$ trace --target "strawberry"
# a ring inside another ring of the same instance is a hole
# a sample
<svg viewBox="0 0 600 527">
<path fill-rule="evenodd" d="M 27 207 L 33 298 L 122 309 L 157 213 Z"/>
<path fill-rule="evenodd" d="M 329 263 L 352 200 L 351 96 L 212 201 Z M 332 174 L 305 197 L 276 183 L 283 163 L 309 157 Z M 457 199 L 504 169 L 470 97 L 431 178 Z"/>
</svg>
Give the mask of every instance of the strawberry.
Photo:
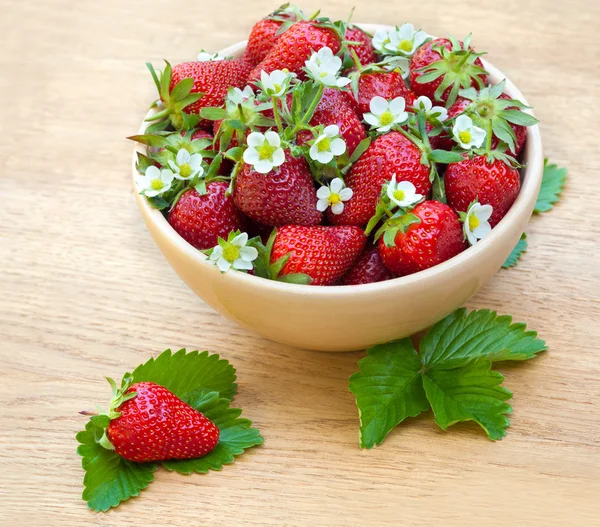
<svg viewBox="0 0 600 527">
<path fill-rule="evenodd" d="M 469 47 L 470 37 L 466 38 L 464 44 L 453 37 L 433 39 L 419 47 L 411 58 L 410 67 L 410 83 L 413 90 L 419 96 L 424 95 L 435 101 L 445 102 L 448 107 L 454 103 L 460 89 L 472 87 L 484 88 L 487 73 L 479 57 L 481 54 L 476 53 Z"/>
<path fill-rule="evenodd" d="M 366 243 L 366 236 L 360 228 L 352 226 L 311 226 L 287 225 L 278 229 L 274 241 L 271 254 L 271 264 L 289 254 L 289 258 L 279 273 L 280 277 L 292 274 L 306 274 L 312 279 L 311 285 L 331 285 L 338 281 L 352 266 L 361 253 Z"/>
<path fill-rule="evenodd" d="M 213 181 L 206 185 L 207 193 L 201 196 L 193 187 L 185 191 L 171 210 L 168 217 L 168 221 L 178 234 L 196 248 L 202 250 L 214 247 L 217 243 L 219 237 L 226 239 L 229 232 L 236 230 L 245 231 L 246 219 L 242 213 L 236 209 L 232 198 L 226 194 L 230 184 L 220 181 Z"/>
<path fill-rule="evenodd" d="M 372 97 L 379 96 L 387 100 L 391 100 L 402 96 L 405 100 L 407 108 L 413 105 L 416 96 L 406 85 L 400 74 L 396 71 L 386 72 L 362 73 L 358 81 L 358 93 L 357 97 L 360 115 L 370 112 L 370 104 Z"/>
<path fill-rule="evenodd" d="M 393 278 L 393 274 L 384 266 L 381 256 L 377 247 L 372 247 L 365 250 L 351 269 L 342 277 L 342 285 L 355 285 L 379 282 Z"/>
<path fill-rule="evenodd" d="M 136 396 L 123 402 L 116 410 L 120 415 L 110 421 L 106 433 L 117 454 L 129 461 L 142 463 L 172 459 L 189 459 L 201 457 L 212 451 L 218 443 L 220 432 L 216 425 L 202 414 L 184 402 L 167 389 L 152 382 L 141 382 L 130 385 L 124 392 L 124 396 L 136 392 Z"/>
<path fill-rule="evenodd" d="M 332 27 L 312 21 L 298 21 L 282 34 L 263 60 L 252 71 L 249 76 L 249 80 L 259 80 L 262 69 L 268 73 L 276 70 L 286 69 L 297 74 L 300 80 L 306 79 L 306 74 L 303 69 L 305 61 L 309 59 L 313 52 L 325 47 L 329 47 L 335 55 L 341 49 L 341 40 L 339 35 Z"/>
<path fill-rule="evenodd" d="M 293 5 L 285 4 L 263 19 L 257 22 L 252 28 L 244 55 L 244 58 L 256 65 L 261 62 L 279 39 L 281 35 L 286 29 L 283 25 L 287 26 L 304 17 L 302 11 Z"/>
<path fill-rule="evenodd" d="M 233 198 L 238 208 L 255 221 L 269 226 L 279 226 L 292 223 L 302 225 L 315 225 L 321 222 L 322 214 L 316 209 L 317 199 L 316 192 L 308 165 L 303 157 L 293 158 L 289 150 L 284 152 L 287 160 L 280 166 L 265 174 L 258 173 L 249 165 L 244 163 L 235 181 Z"/>
<path fill-rule="evenodd" d="M 457 215 L 448 205 L 435 201 L 426 201 L 421 203 L 409 212 L 399 218 L 389 220 L 386 228 L 390 230 L 392 243 L 386 246 L 387 231 L 379 241 L 378 248 L 385 266 L 396 275 L 402 276 L 414 273 L 429 268 L 449 259 L 458 254 L 466 248 L 462 225 Z M 396 221 L 399 226 L 394 226 Z"/>
<path fill-rule="evenodd" d="M 340 134 L 346 143 L 348 155 L 351 155 L 360 142 L 366 138 L 366 132 L 361 120 L 355 111 L 352 107 L 352 103 L 356 104 L 350 93 L 343 91 L 328 88 L 324 92 L 323 96 L 317 107 L 310 123 L 313 126 L 321 125 L 325 126 L 332 125 L 337 125 L 340 130 Z M 310 131 L 304 130 L 297 135 L 297 144 L 301 145 L 314 137 Z"/>
<path fill-rule="evenodd" d="M 353 196 L 345 205 L 343 212 L 337 216 L 328 212 L 328 218 L 334 225 L 366 225 L 375 212 L 382 185 L 396 175 L 397 181 L 408 181 L 415 185 L 417 194 L 428 195 L 431 189 L 430 174 L 430 167 L 421 163 L 422 152 L 415 144 L 399 132 L 393 131 L 376 138 L 352 167 L 346 179 L 346 186 L 353 190 Z"/>
<path fill-rule="evenodd" d="M 366 32 L 356 26 L 349 24 L 346 30 L 345 37 L 345 41 L 360 42 L 360 45 L 348 45 L 350 49 L 355 51 L 362 65 L 367 65 L 373 63 L 377 60 L 371 38 Z"/>
<path fill-rule="evenodd" d="M 198 115 L 203 107 L 222 107 L 229 87 L 244 88 L 253 64 L 243 59 L 234 59 L 199 62 L 190 62 L 182 63 L 173 67 L 168 63 L 159 79 L 152 66 L 148 65 L 160 95 L 161 101 L 165 108 L 157 113 L 152 119 L 155 123 L 152 131 L 163 130 L 171 123 L 177 130 L 188 130 L 199 124 L 203 128 L 209 129 L 212 125 L 211 121 L 201 120 Z M 181 83 L 186 79 L 193 79 L 193 84 Z"/>
<path fill-rule="evenodd" d="M 477 200 L 481 205 L 490 204 L 493 208 L 493 212 L 489 222 L 493 228 L 506 214 L 519 194 L 520 188 L 520 176 L 518 171 L 499 159 L 494 160 L 482 155 L 476 155 L 471 158 L 466 157 L 462 162 L 449 164 L 445 173 L 444 180 L 448 204 L 457 212 L 466 212 L 471 202 Z"/>
</svg>

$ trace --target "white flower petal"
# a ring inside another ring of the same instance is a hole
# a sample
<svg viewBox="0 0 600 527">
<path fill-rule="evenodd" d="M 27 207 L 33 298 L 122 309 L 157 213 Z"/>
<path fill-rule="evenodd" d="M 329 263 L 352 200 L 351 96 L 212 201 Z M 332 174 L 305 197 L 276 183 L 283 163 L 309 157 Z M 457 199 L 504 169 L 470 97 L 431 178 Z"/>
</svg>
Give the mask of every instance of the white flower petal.
<svg viewBox="0 0 600 527">
<path fill-rule="evenodd" d="M 327 200 L 329 196 L 331 193 L 330 188 L 327 186 L 321 186 L 317 191 L 317 198 Z"/>
<path fill-rule="evenodd" d="M 400 40 L 412 40 L 414 38 L 415 32 L 413 24 L 409 23 L 406 23 L 401 26 L 397 32 L 397 34 Z"/>
<path fill-rule="evenodd" d="M 168 166 L 175 172 L 179 173 L 180 170 L 176 163 L 169 159 L 168 162 Z"/>
<path fill-rule="evenodd" d="M 375 115 L 372 113 L 364 113 L 363 116 L 364 120 L 369 124 L 374 127 L 380 126 L 379 125 L 379 118 Z"/>
<path fill-rule="evenodd" d="M 248 240 L 248 234 L 244 232 L 243 232 L 238 235 L 234 237 L 232 241 L 230 243 L 238 247 L 242 247 L 245 246 Z"/>
<path fill-rule="evenodd" d="M 326 199 L 319 199 L 317 202 L 316 209 L 321 212 L 323 212 L 328 208 L 329 204 L 329 203 L 328 199 L 324 198 Z"/>
<path fill-rule="evenodd" d="M 174 174 L 171 170 L 167 169 L 162 169 L 160 178 L 163 183 L 166 184 L 170 185 L 174 178 Z"/>
<path fill-rule="evenodd" d="M 398 183 L 397 184 L 396 188 L 403 191 L 404 193 L 408 195 L 408 194 L 412 195 L 416 192 L 416 188 L 414 184 L 408 181 L 402 181 Z"/>
<path fill-rule="evenodd" d="M 426 96 L 419 96 L 416 100 L 413 105 L 413 107 L 419 109 L 423 109 L 427 112 L 432 109 L 432 101 Z"/>
<path fill-rule="evenodd" d="M 351 83 L 351 79 L 344 77 L 339 77 L 336 82 L 336 86 L 340 88 L 344 88 L 346 86 Z"/>
<path fill-rule="evenodd" d="M 183 164 L 189 163 L 190 157 L 190 155 L 188 151 L 184 148 L 183 148 L 178 151 L 176 158 L 176 161 L 177 165 L 181 166 Z"/>
<path fill-rule="evenodd" d="M 202 156 L 200 154 L 194 153 L 196 154 L 191 155 L 188 161 L 189 166 L 190 165 L 191 170 L 196 170 L 201 167 L 202 160 Z"/>
<path fill-rule="evenodd" d="M 340 138 L 337 138 L 330 142 L 330 151 L 331 151 L 333 155 L 338 156 L 343 155 L 346 150 L 346 144 L 344 140 Z"/>
<path fill-rule="evenodd" d="M 475 148 L 480 148 L 485 140 L 486 136 L 486 131 L 474 125 L 471 130 L 472 139 L 471 144 L 477 147 Z"/>
<path fill-rule="evenodd" d="M 389 109 L 389 105 L 386 99 L 380 96 L 376 96 L 371 99 L 369 106 L 372 114 L 379 116 L 385 112 Z"/>
<path fill-rule="evenodd" d="M 331 210 L 333 214 L 338 215 L 342 213 L 344 209 L 344 205 L 342 202 L 338 202 L 331 207 Z"/>
<path fill-rule="evenodd" d="M 144 193 L 147 197 L 155 197 L 164 191 L 162 190 L 164 189 L 155 189 L 149 188 L 145 190 Z"/>
<path fill-rule="evenodd" d="M 339 194 L 340 192 L 344 187 L 344 181 L 340 178 L 336 178 L 331 181 L 330 186 L 331 192 L 335 194 Z"/>
<path fill-rule="evenodd" d="M 148 179 L 149 177 L 149 180 L 158 179 L 160 178 L 160 169 L 154 165 L 151 165 L 146 169 L 145 174 Z"/>
<path fill-rule="evenodd" d="M 340 198 L 343 202 L 348 201 L 352 198 L 353 194 L 353 193 L 352 189 L 348 188 L 343 188 L 339 193 Z"/>
<path fill-rule="evenodd" d="M 217 266 L 222 273 L 227 272 L 231 267 L 231 262 L 230 262 L 223 257 L 222 257 L 217 260 Z"/>
<path fill-rule="evenodd" d="M 479 220 L 483 222 L 489 220 L 493 212 L 493 208 L 490 204 L 487 204 L 483 205 L 479 205 L 478 209 L 474 212 Z"/>
<path fill-rule="evenodd" d="M 249 147 L 253 147 L 253 148 L 262 146 L 263 145 L 265 140 L 265 136 L 261 133 L 257 132 L 252 132 L 247 136 L 247 140 L 246 141 Z"/>
<path fill-rule="evenodd" d="M 264 136 L 270 145 L 274 147 L 279 147 L 281 143 L 281 140 L 279 136 L 276 132 L 270 130 L 270 131 L 265 132 Z"/>
<path fill-rule="evenodd" d="M 246 261 L 241 258 L 238 258 L 233 262 L 232 267 L 237 270 L 251 270 L 253 267 L 251 261 Z"/>
<path fill-rule="evenodd" d="M 471 118 L 466 115 L 462 114 L 456 118 L 455 123 L 455 127 L 460 131 L 458 132 L 463 131 L 469 128 L 473 125 Z"/>
<path fill-rule="evenodd" d="M 317 146 L 317 142 L 314 143 L 309 150 L 309 155 L 314 161 L 318 160 L 319 155 L 319 151 Z"/>
<path fill-rule="evenodd" d="M 403 97 L 398 97 L 394 99 L 389 103 L 389 109 L 394 115 L 398 115 L 402 113 L 404 113 L 405 105 L 405 101 Z"/>
<path fill-rule="evenodd" d="M 260 173 L 265 174 L 269 173 L 273 168 L 273 164 L 271 160 L 266 159 L 264 160 L 259 160 L 258 162 L 254 163 L 253 167 L 255 171 Z"/>
<path fill-rule="evenodd" d="M 252 165 L 260 161 L 260 156 L 258 152 L 255 148 L 250 147 L 245 150 L 243 155 L 243 159 L 245 163 Z"/>
<path fill-rule="evenodd" d="M 480 239 L 482 238 L 491 232 L 491 227 L 489 223 L 490 222 L 485 221 L 480 223 L 478 227 L 473 230 L 473 234 L 476 238 Z"/>
<path fill-rule="evenodd" d="M 258 252 L 256 248 L 255 247 L 251 247 L 245 246 L 240 249 L 240 258 L 248 262 L 252 262 L 254 260 L 258 257 Z"/>
<path fill-rule="evenodd" d="M 223 249 L 220 245 L 216 245 L 213 249 L 213 250 L 209 258 L 209 260 L 217 260 L 221 257 L 223 256 Z"/>
<path fill-rule="evenodd" d="M 427 33 L 421 30 L 420 30 L 415 33 L 415 34 L 413 38 L 414 49 L 420 47 L 425 41 L 428 37 Z"/>
<path fill-rule="evenodd" d="M 475 245 L 477 241 L 477 239 L 474 234 L 469 230 L 471 229 L 466 228 L 465 231 L 465 233 L 470 244 L 471 245 Z"/>
<path fill-rule="evenodd" d="M 281 166 L 285 161 L 285 154 L 282 148 L 278 148 L 273 154 L 271 159 L 272 163 L 275 167 Z"/>
<path fill-rule="evenodd" d="M 322 151 L 324 152 L 319 152 L 317 157 L 317 161 L 322 164 L 326 164 L 330 162 L 333 158 L 333 154 L 329 151 Z"/>
<path fill-rule="evenodd" d="M 139 192 L 143 192 L 146 188 L 148 188 L 150 182 L 148 178 L 145 176 L 141 175 L 137 175 L 136 174 L 135 179 L 136 186 Z"/>
<path fill-rule="evenodd" d="M 338 136 L 340 132 L 339 126 L 333 124 L 324 128 L 324 135 L 330 138 L 332 138 Z"/>
</svg>

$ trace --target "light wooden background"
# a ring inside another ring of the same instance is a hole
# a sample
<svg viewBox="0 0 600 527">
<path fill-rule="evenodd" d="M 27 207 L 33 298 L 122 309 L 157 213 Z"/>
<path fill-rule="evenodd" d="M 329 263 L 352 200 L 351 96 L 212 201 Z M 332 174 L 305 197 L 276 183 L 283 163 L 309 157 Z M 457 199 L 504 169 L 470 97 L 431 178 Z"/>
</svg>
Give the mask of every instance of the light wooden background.
<svg viewBox="0 0 600 527">
<path fill-rule="evenodd" d="M 329 526 L 424 525 L 600 525 L 600 248 L 598 129 L 600 8 L 595 0 L 554 0 L 358 2 L 354 20 L 381 23 L 412 21 L 434 34 L 474 32 L 474 44 L 521 87 L 540 117 L 547 156 L 571 170 L 564 199 L 552 213 L 534 219 L 528 231 L 529 249 L 516 270 L 503 270 L 468 305 L 493 308 L 529 323 L 548 343 L 552 351 L 527 364 L 501 368 L 514 395 L 511 431 L 501 443 L 491 443 L 475 425 L 457 425 L 444 434 L 427 414 L 401 425 L 380 448 L 360 452 L 357 441 L 358 419 L 346 382 L 362 353 L 334 355 L 292 349 L 266 341 L 224 320 L 187 289 L 159 254 L 143 225 L 131 190 L 129 134 L 135 132 L 154 91 L 143 62 L 168 58 L 173 63 L 193 58 L 201 48 L 213 51 L 246 37 L 253 22 L 277 5 L 272 1 L 222 2 L 1 0 L 0 11 L 0 525 L 202 526 L 325 525 Z M 166 348 L 212 349 L 232 361 L 238 370 L 240 387 L 236 401 L 263 432 L 266 441 L 220 473 L 186 477 L 161 471 L 143 495 L 106 514 L 90 513 L 80 498 L 83 477 L 74 437 L 85 421 L 77 412 L 108 400 L 107 376 L 116 377 Z M 325 13 L 345 18 L 352 3 L 332 0 Z M 320 3 L 306 0 L 306 11 L 316 10 Z"/>
</svg>

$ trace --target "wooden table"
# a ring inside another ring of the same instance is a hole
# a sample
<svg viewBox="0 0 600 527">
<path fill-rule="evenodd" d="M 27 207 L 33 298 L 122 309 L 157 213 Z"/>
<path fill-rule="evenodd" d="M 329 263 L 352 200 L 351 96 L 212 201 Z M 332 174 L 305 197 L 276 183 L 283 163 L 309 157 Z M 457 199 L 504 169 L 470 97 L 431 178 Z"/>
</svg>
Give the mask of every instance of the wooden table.
<svg viewBox="0 0 600 527">
<path fill-rule="evenodd" d="M 272 10 L 274 2 L 169 2 L 165 0 L 84 2 L 1 0 L 0 5 L 1 196 L 0 261 L 0 525 L 102 526 L 383 525 L 600 525 L 600 305 L 600 232 L 598 140 L 599 57 L 597 50 L 600 10 L 595 0 L 475 2 L 358 2 L 354 20 L 384 23 L 411 21 L 434 34 L 474 32 L 474 44 L 521 87 L 541 120 L 546 153 L 556 163 L 569 165 L 570 177 L 564 197 L 553 212 L 534 218 L 528 231 L 529 249 L 516 269 L 501 271 L 468 305 L 473 308 L 490 307 L 529 323 L 550 346 L 550 351 L 531 363 L 501 368 L 514 395 L 511 429 L 503 442 L 491 443 L 476 425 L 456 425 L 446 433 L 437 428 L 430 414 L 406 421 L 372 452 L 358 449 L 358 414 L 346 382 L 363 353 L 327 354 L 292 349 L 266 341 L 217 315 L 184 285 L 155 248 L 136 209 L 130 181 L 130 143 L 123 138 L 133 133 L 154 93 L 144 62 L 167 58 L 174 63 L 195 57 L 201 48 L 213 51 L 246 37 L 253 21 Z M 236 401 L 262 431 L 266 442 L 219 473 L 186 477 L 161 470 L 148 491 L 107 514 L 91 513 L 80 499 L 83 475 L 74 437 L 85 423 L 78 411 L 109 400 L 105 376 L 115 377 L 167 348 L 207 349 L 220 353 L 238 368 L 240 389 Z M 352 3 L 331 0 L 325 13 L 345 18 Z M 317 10 L 318 1 L 303 2 L 307 12 Z"/>
</svg>

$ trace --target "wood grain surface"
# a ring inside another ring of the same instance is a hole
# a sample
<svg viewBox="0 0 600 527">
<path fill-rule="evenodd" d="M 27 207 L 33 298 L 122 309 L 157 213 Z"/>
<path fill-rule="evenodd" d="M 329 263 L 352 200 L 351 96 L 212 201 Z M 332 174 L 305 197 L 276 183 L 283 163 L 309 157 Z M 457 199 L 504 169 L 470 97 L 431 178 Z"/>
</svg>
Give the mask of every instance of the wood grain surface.
<svg viewBox="0 0 600 527">
<path fill-rule="evenodd" d="M 433 34 L 474 34 L 474 43 L 523 90 L 541 121 L 546 154 L 556 163 L 569 166 L 570 176 L 564 197 L 553 212 L 533 218 L 528 233 L 529 249 L 516 269 L 502 270 L 468 305 L 496 309 L 528 323 L 547 341 L 551 351 L 526 364 L 501 368 L 514 394 L 511 427 L 504 441 L 491 443 L 476 425 L 462 424 L 441 432 L 429 412 L 398 427 L 379 448 L 363 452 L 357 447 L 358 417 L 347 381 L 362 353 L 334 355 L 287 348 L 240 329 L 211 310 L 182 283 L 155 248 L 136 209 L 130 181 L 130 145 L 124 138 L 135 131 L 154 92 L 144 61 L 193 59 L 201 48 L 214 51 L 246 37 L 253 22 L 276 7 L 273 1 L 222 2 L 4 0 L 0 2 L 0 265 L 0 526 L 201 526 L 324 525 L 328 526 L 427 525 L 600 525 L 600 233 L 598 133 L 600 7 L 596 0 L 555 0 L 356 2 L 355 20 L 379 23 L 413 22 Z M 207 349 L 221 354 L 237 366 L 240 386 L 236 401 L 262 431 L 266 442 L 220 472 L 186 477 L 160 470 L 148 491 L 106 514 L 91 513 L 81 499 L 83 474 L 74 436 L 85 424 L 78 411 L 109 400 L 105 376 L 117 377 L 166 348 Z M 337 18 L 347 17 L 351 2 L 331 0 L 323 11 Z M 316 11 L 320 2 L 306 0 L 305 11 Z"/>
</svg>

